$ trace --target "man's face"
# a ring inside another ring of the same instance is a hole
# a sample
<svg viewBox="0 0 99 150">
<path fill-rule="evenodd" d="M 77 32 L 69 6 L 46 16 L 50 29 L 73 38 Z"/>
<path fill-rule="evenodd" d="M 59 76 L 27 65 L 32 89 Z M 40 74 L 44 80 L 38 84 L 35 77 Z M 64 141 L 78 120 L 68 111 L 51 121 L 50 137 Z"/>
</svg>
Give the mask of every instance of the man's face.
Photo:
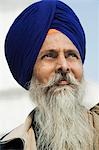
<svg viewBox="0 0 99 150">
<path fill-rule="evenodd" d="M 47 35 L 45 40 L 40 51 L 34 67 L 34 72 L 33 72 L 36 78 L 39 82 L 39 83 L 43 84 L 47 84 L 49 80 L 51 80 L 54 76 L 55 74 L 59 72 L 67 72 L 74 76 L 78 81 L 81 81 L 83 74 L 83 70 L 81 58 L 79 52 L 75 46 L 69 38 L 67 37 L 62 33 L 58 31 L 55 33 L 49 34 Z M 69 83 L 65 80 L 61 80 L 58 84 L 58 86 L 61 86 L 66 85 Z"/>
</svg>

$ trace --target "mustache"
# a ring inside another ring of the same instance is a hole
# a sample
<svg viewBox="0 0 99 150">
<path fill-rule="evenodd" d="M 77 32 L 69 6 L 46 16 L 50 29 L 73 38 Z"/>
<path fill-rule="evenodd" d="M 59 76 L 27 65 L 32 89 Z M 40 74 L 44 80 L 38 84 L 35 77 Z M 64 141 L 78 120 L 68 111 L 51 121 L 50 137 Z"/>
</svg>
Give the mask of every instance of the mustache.
<svg viewBox="0 0 99 150">
<path fill-rule="evenodd" d="M 71 75 L 70 73 L 66 73 L 63 75 L 58 73 L 56 74 L 55 75 L 51 80 L 47 81 L 49 82 L 45 85 L 43 85 L 43 87 L 47 88 L 45 87 L 51 88 L 49 87 L 57 86 L 60 81 L 64 80 L 69 84 L 67 85 L 78 86 L 79 84 L 79 83 L 77 79 L 75 78 L 73 74 Z"/>
</svg>

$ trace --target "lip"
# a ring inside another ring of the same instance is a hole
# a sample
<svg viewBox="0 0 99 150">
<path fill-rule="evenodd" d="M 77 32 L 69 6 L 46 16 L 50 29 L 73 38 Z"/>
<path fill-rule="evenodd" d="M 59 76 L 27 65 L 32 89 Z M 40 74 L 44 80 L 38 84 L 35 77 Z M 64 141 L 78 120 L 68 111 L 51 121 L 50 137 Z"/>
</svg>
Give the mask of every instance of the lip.
<svg viewBox="0 0 99 150">
<path fill-rule="evenodd" d="M 59 86 L 69 85 L 69 83 L 65 80 L 61 80 L 56 84 Z"/>
</svg>

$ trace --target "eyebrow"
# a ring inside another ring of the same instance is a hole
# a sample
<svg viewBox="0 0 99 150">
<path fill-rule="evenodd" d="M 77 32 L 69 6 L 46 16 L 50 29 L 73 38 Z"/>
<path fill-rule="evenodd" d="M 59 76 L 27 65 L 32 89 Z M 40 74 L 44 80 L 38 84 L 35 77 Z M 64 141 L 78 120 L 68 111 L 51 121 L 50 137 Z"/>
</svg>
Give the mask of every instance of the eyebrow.
<svg viewBox="0 0 99 150">
<path fill-rule="evenodd" d="M 74 53 L 79 56 L 80 56 L 79 52 L 75 50 L 69 50 L 64 52 L 68 54 L 69 53 Z"/>
<path fill-rule="evenodd" d="M 40 56 L 47 53 L 52 52 L 50 53 L 55 52 L 56 52 L 56 49 L 48 49 L 50 50 L 42 51 L 40 52 Z"/>
<path fill-rule="evenodd" d="M 70 53 L 74 53 L 78 56 L 80 57 L 80 55 L 78 51 L 73 49 L 74 50 L 70 49 L 67 49 L 69 50 L 64 49 L 64 53 L 69 54 Z M 41 51 L 39 56 L 41 56 L 47 53 L 52 52 L 50 53 L 54 52 L 58 52 L 57 51 L 56 49 L 49 49 L 45 51 Z"/>
</svg>

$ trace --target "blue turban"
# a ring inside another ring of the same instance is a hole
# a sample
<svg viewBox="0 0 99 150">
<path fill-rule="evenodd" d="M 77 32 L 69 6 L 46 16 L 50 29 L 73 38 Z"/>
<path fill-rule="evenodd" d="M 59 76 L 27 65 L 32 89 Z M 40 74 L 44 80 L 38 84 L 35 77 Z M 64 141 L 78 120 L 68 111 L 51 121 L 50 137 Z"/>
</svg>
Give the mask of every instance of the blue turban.
<svg viewBox="0 0 99 150">
<path fill-rule="evenodd" d="M 45 39 L 49 29 L 56 29 L 60 31 L 66 35 L 74 44 L 77 48 L 80 54 L 82 61 L 82 63 L 84 63 L 85 55 L 85 35 L 82 27 L 78 18 L 75 14 L 71 8 L 62 2 L 57 0 L 44 0 L 35 3 L 26 8 L 15 20 L 9 30 L 5 40 L 5 55 L 10 69 L 12 74 L 15 79 L 20 85 L 26 89 L 28 89 L 27 84 L 31 79 L 33 71 L 33 68 L 35 64 L 38 54 Z"/>
</svg>

